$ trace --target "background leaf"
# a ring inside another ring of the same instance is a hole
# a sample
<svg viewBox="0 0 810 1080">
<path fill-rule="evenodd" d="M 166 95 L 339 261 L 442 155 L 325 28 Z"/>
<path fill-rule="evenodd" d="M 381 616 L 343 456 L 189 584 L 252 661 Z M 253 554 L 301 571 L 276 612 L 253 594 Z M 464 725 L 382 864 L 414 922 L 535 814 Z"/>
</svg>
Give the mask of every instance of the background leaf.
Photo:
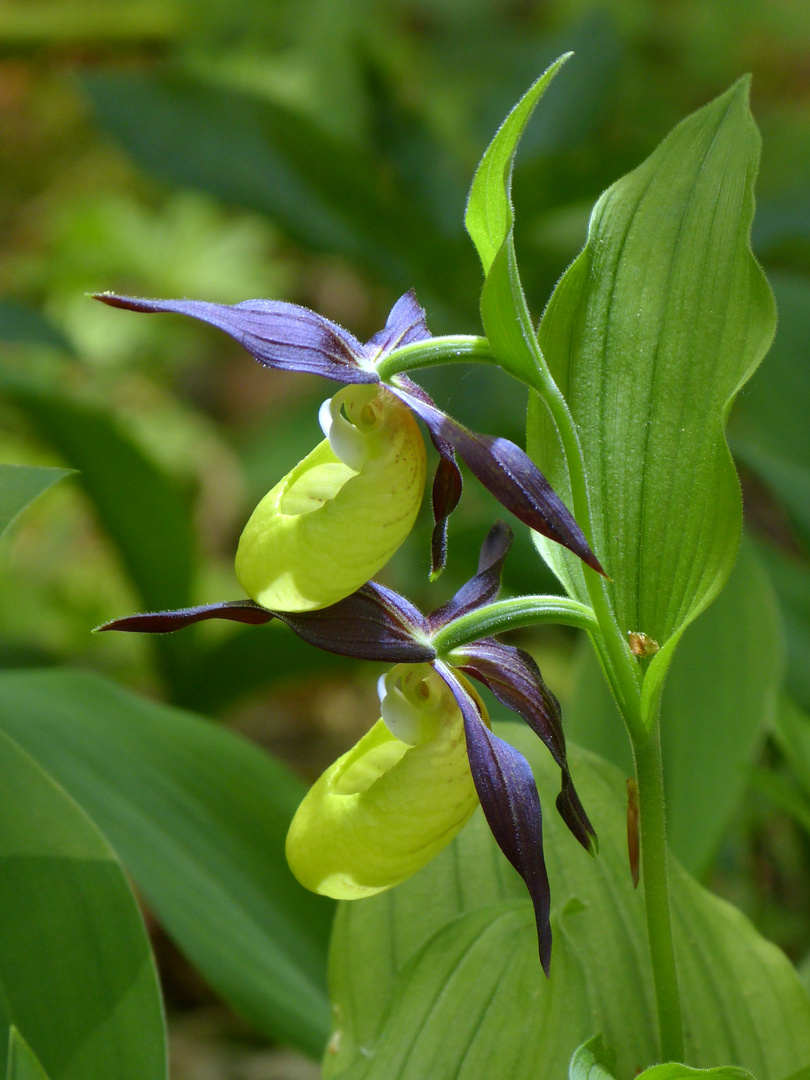
<svg viewBox="0 0 810 1080">
<path fill-rule="evenodd" d="M 0 1029 L 13 1024 L 21 1030 L 52 1080 L 160 1080 L 166 1076 L 166 1053 L 161 1000 L 149 946 L 138 908 L 115 856 L 93 824 L 56 784 L 8 735 L 0 734 L 0 977 Z M 5 1075 L 5 1062 L 0 1061 L 0 1075 Z"/>
<path fill-rule="evenodd" d="M 0 536 L 5 532 L 20 512 L 56 482 L 70 474 L 72 470 L 48 467 L 7 464 L 0 464 Z"/>
<path fill-rule="evenodd" d="M 66 788 L 102 828 L 162 924 L 216 990 L 263 1031 L 317 1056 L 328 1034 L 328 1009 L 324 985 L 326 945 L 333 905 L 303 890 L 289 872 L 284 857 L 284 837 L 304 789 L 280 764 L 245 741 L 205 720 L 137 698 L 94 675 L 64 671 L 0 674 L 0 725 Z"/>
<path fill-rule="evenodd" d="M 15 1027 L 11 1026 L 9 1034 L 9 1038 L 6 1080 L 48 1080 L 47 1075 L 33 1052 Z"/>
<path fill-rule="evenodd" d="M 333 942 L 330 972 L 337 1027 L 325 1065 L 325 1077 L 417 1080 L 426 1074 L 472 1080 L 508 1080 L 525 1075 L 556 1080 L 565 1073 L 574 1050 L 597 1029 L 617 1053 L 618 1075 L 633 1075 L 654 1060 L 655 1007 L 646 944 L 642 897 L 632 888 L 626 850 L 624 778 L 614 767 L 574 748 L 571 768 L 600 838 L 600 855 L 594 860 L 578 849 L 555 813 L 548 813 L 544 829 L 553 903 L 552 924 L 555 936 L 551 980 L 544 982 L 535 959 L 529 904 L 478 814 L 447 850 L 416 876 L 384 895 L 340 906 Z M 705 1068 L 735 1061 L 763 1080 L 778 1080 L 810 1059 L 810 1000 L 785 956 L 759 936 L 740 913 L 699 887 L 677 864 L 673 866 L 673 895 L 689 1062 Z M 512 724 L 497 729 L 525 754 L 535 770 L 544 805 L 550 806 L 559 782 L 550 759 L 526 728 Z M 454 1009 L 461 1022 L 447 1021 Z"/>
<path fill-rule="evenodd" d="M 749 112 L 747 80 L 679 124 L 643 164 L 610 188 L 598 202 L 591 219 L 588 244 L 554 291 L 540 327 L 540 345 L 577 424 L 587 471 L 595 526 L 594 547 L 612 579 L 608 591 L 621 631 L 643 631 L 664 646 L 652 662 L 645 678 L 653 701 L 680 631 L 713 599 L 729 575 L 738 545 L 742 518 L 739 485 L 723 433 L 728 402 L 766 352 L 775 328 L 773 300 L 763 275 L 750 253 L 748 240 L 753 212 L 753 183 L 758 164 L 759 137 Z M 529 416 L 529 447 L 558 492 L 567 486 L 556 434 L 542 404 L 535 400 Z M 537 537 L 536 544 L 575 597 L 587 600 L 581 568 Z"/>
<path fill-rule="evenodd" d="M 661 732 L 667 802 L 668 838 L 673 851 L 689 871 L 699 876 L 707 871 L 725 831 L 736 813 L 747 784 L 747 770 L 775 716 L 784 668 L 781 620 L 773 590 L 751 543 L 744 543 L 728 583 L 714 604 L 686 630 L 670 669 L 661 704 Z M 628 776 L 633 774 L 631 751 L 621 718 L 589 643 L 582 640 L 574 673 L 573 693 L 565 711 L 566 731 L 575 741 L 612 761 Z"/>
<path fill-rule="evenodd" d="M 597 1038 L 589 1041 L 577 1050 L 572 1059 L 569 1074 L 569 1080 L 616 1080 L 616 1073 L 610 1065 L 610 1057 L 601 1043 L 601 1039 Z M 733 1066 L 723 1066 L 709 1070 L 694 1069 L 676 1062 L 669 1062 L 643 1071 L 638 1077 L 650 1080 L 688 1080 L 692 1077 L 704 1077 L 709 1080 L 755 1080 L 749 1072 Z"/>
</svg>

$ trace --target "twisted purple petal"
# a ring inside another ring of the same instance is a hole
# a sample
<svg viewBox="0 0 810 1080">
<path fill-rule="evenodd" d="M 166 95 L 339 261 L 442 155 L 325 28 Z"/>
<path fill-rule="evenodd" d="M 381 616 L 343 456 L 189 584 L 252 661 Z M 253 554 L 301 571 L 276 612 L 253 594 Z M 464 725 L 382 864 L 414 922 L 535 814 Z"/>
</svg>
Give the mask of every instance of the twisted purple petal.
<svg viewBox="0 0 810 1080">
<path fill-rule="evenodd" d="M 461 587 L 452 599 L 429 615 L 428 622 L 432 632 L 446 625 L 453 620 L 495 599 L 500 591 L 501 575 L 503 564 L 512 542 L 512 531 L 504 521 L 497 521 L 490 530 L 482 546 L 479 558 L 478 573 Z"/>
<path fill-rule="evenodd" d="M 229 305 L 189 300 L 157 300 L 133 298 L 104 293 L 94 297 L 110 306 L 146 313 L 169 312 L 191 316 L 225 331 L 248 350 L 260 364 L 273 368 L 311 373 L 345 383 L 373 383 L 379 381 L 376 373 L 362 366 L 367 362 L 366 349 L 354 336 L 335 323 L 301 306 L 274 300 L 250 300 L 234 305 Z"/>
<path fill-rule="evenodd" d="M 427 639 L 427 621 L 417 609 L 396 593 L 372 582 L 338 603 L 319 610 L 294 613 L 268 610 L 250 600 L 225 602 L 172 611 L 138 614 L 115 620 L 99 627 L 100 631 L 115 630 L 154 633 L 172 632 L 199 621 L 215 618 L 260 625 L 277 617 L 306 642 L 329 652 L 354 658 L 390 662 L 416 663 L 434 660 L 436 653 Z"/>
<path fill-rule="evenodd" d="M 175 631 L 197 622 L 212 619 L 221 619 L 256 625 L 260 625 L 270 621 L 275 617 L 274 613 L 249 600 L 236 600 L 174 610 L 151 613 L 139 613 L 111 621 L 96 628 L 97 632 L 113 630 L 149 633 L 166 633 Z"/>
<path fill-rule="evenodd" d="M 419 305 L 414 289 L 411 289 L 396 302 L 388 316 L 384 329 L 378 332 L 365 344 L 364 349 L 367 357 L 373 360 L 398 348 L 433 337 L 427 326 L 425 310 Z"/>
<path fill-rule="evenodd" d="M 468 757 L 474 782 L 487 822 L 501 850 L 526 883 L 534 907 L 541 965 L 548 976 L 550 968 L 552 936 L 550 922 L 550 888 L 543 855 L 541 807 L 534 778 L 528 763 L 518 751 L 492 733 L 483 722 L 476 703 L 450 669 L 440 661 L 435 661 L 434 666 L 455 697 L 463 716 Z"/>
<path fill-rule="evenodd" d="M 463 647 L 463 656 L 456 665 L 465 673 L 483 683 L 503 705 L 520 715 L 548 748 L 562 772 L 562 789 L 557 799 L 557 809 L 575 838 L 592 854 L 596 849 L 596 835 L 576 792 L 569 771 L 559 702 L 546 685 L 534 659 L 525 651 L 490 638 L 485 638 Z"/>
<path fill-rule="evenodd" d="M 390 388 L 423 419 L 434 439 L 440 438 L 449 443 L 485 487 L 515 516 L 536 531 L 561 544 L 598 572 L 605 573 L 573 516 L 525 452 L 508 439 L 475 433 L 442 412 L 422 393 L 415 393 L 415 384 L 400 379 L 399 384 Z"/>
</svg>

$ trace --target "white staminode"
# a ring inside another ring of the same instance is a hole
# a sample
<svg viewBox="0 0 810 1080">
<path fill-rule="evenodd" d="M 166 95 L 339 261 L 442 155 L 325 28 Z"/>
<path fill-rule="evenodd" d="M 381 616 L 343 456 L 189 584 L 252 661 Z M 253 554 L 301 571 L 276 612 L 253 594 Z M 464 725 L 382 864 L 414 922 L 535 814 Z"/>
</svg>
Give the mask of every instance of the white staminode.
<svg viewBox="0 0 810 1080">
<path fill-rule="evenodd" d="M 319 423 L 336 456 L 352 469 L 359 471 L 368 459 L 369 449 L 367 440 L 363 433 L 343 415 L 342 407 L 348 392 L 356 388 L 346 387 L 330 399 L 325 400 L 320 407 L 318 415 Z"/>
<path fill-rule="evenodd" d="M 431 737 L 441 713 L 443 693 L 439 677 L 428 665 L 398 665 L 379 679 L 377 688 L 380 699 L 382 720 L 396 738 L 409 745 L 416 745 Z"/>
</svg>

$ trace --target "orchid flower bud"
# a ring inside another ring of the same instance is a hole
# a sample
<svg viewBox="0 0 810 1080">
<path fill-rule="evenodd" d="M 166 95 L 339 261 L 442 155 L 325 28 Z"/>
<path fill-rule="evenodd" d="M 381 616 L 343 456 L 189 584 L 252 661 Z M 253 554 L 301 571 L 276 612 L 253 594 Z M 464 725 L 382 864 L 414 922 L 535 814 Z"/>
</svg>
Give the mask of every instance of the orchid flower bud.
<svg viewBox="0 0 810 1080">
<path fill-rule="evenodd" d="M 348 385 L 322 406 L 319 417 L 327 438 L 263 498 L 251 516 L 240 539 L 235 564 L 237 578 L 248 595 L 265 608 L 291 612 L 321 609 L 345 598 L 374 576 L 404 541 L 416 520 L 425 484 L 426 457 L 424 443 L 412 412 L 385 388 L 378 385 Z"/>
<path fill-rule="evenodd" d="M 288 862 L 297 879 L 310 890 L 339 899 L 354 899 L 384 891 L 412 875 L 440 852 L 464 826 L 479 804 L 467 756 L 463 718 L 452 692 L 430 664 L 397 665 L 380 682 L 382 719 L 318 779 L 298 808 L 288 833 L 286 851 Z M 472 687 L 459 676 L 486 716 L 486 710 Z"/>
</svg>

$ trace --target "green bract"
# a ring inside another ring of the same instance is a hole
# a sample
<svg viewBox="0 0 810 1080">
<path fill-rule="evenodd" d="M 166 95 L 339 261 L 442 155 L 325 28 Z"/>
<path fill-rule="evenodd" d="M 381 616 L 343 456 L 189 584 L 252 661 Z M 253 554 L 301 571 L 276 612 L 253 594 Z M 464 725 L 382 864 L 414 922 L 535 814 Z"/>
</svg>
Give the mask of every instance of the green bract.
<svg viewBox="0 0 810 1080">
<path fill-rule="evenodd" d="M 467 756 L 462 715 L 451 692 L 440 676 L 428 665 L 398 665 L 383 679 L 382 717 L 356 745 L 325 771 L 299 806 L 287 838 L 287 859 L 294 874 L 307 889 L 339 899 L 353 899 L 378 893 L 401 882 L 428 863 L 463 827 L 479 804 Z M 478 701 L 474 691 L 464 679 L 465 686 Z"/>
<path fill-rule="evenodd" d="M 250 518 L 240 540 L 235 561 L 236 575 L 247 594 L 264 607 L 285 611 L 316 610 L 338 602 L 370 579 L 388 560 L 409 534 L 419 509 L 424 488 L 426 464 L 424 442 L 411 411 L 384 387 L 351 385 L 339 391 L 321 411 L 321 419 L 328 436 L 263 498 Z"/>
</svg>

